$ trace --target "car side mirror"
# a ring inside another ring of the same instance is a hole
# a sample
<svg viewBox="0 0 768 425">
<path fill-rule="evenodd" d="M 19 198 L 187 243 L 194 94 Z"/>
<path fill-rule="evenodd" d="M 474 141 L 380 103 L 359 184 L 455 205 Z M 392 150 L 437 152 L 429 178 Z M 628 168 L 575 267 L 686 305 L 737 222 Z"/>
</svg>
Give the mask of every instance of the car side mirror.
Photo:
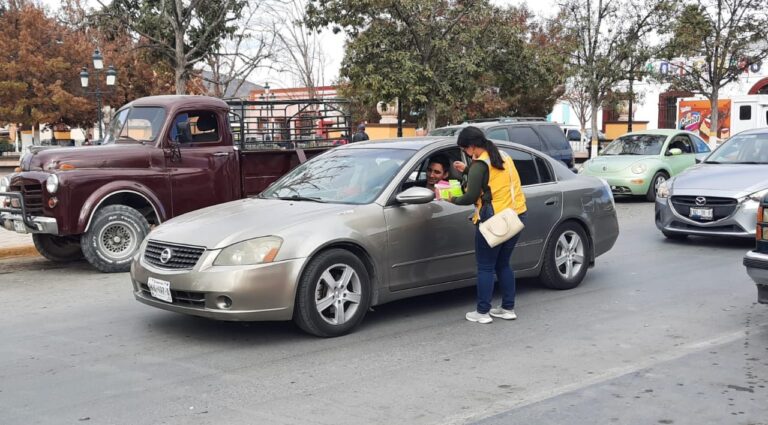
<svg viewBox="0 0 768 425">
<path fill-rule="evenodd" d="M 667 156 L 673 156 L 680 155 L 682 154 L 682 150 L 678 148 L 671 148 L 673 149 L 669 149 L 667 153 Z"/>
<path fill-rule="evenodd" d="M 405 204 L 425 204 L 430 202 L 434 200 L 435 196 L 434 191 L 421 187 L 412 187 L 396 195 L 395 199 L 398 203 Z"/>
</svg>

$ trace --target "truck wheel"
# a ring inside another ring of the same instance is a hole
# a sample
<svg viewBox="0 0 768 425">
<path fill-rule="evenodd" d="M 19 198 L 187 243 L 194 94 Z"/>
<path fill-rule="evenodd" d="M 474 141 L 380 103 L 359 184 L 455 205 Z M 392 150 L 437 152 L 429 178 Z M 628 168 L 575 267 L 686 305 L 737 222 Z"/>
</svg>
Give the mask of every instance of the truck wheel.
<svg viewBox="0 0 768 425">
<path fill-rule="evenodd" d="M 656 195 L 658 187 L 665 181 L 670 178 L 664 171 L 656 172 L 650 182 L 648 190 L 646 194 L 646 200 L 652 202 L 656 201 Z"/>
<path fill-rule="evenodd" d="M 333 337 L 343 335 L 351 331 L 363 318 L 367 311 L 370 301 L 370 282 L 368 274 L 361 260 L 349 251 L 338 249 L 333 249 L 319 254 L 311 260 L 300 278 L 295 304 L 294 321 L 305 332 L 322 337 Z"/>
<path fill-rule="evenodd" d="M 129 271 L 132 258 L 149 231 L 149 223 L 136 209 L 122 205 L 109 205 L 99 210 L 95 213 L 89 229 L 81 238 L 81 246 L 86 259 L 99 271 L 107 273 Z"/>
<path fill-rule="evenodd" d="M 83 258 L 83 253 L 81 249 L 79 237 L 75 236 L 58 236 L 46 234 L 33 234 L 32 236 L 35 247 L 40 254 L 49 260 L 56 262 L 66 262 L 78 260 Z"/>
<path fill-rule="evenodd" d="M 544 258 L 540 278 L 543 284 L 550 289 L 566 290 L 577 287 L 586 275 L 589 264 L 588 243 L 586 234 L 580 225 L 572 222 L 567 222 L 560 225 L 552 234 L 544 250 Z"/>
</svg>

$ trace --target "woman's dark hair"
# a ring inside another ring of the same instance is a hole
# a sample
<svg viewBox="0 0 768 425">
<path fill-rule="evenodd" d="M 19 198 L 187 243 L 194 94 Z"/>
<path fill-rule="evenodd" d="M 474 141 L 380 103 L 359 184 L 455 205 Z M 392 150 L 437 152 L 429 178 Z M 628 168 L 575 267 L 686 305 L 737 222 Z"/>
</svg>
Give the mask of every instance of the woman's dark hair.
<svg viewBox="0 0 768 425">
<path fill-rule="evenodd" d="M 504 163 L 500 153 L 496 145 L 485 137 L 483 131 L 476 127 L 472 126 L 468 126 L 459 133 L 457 140 L 457 145 L 462 148 L 466 148 L 471 146 L 485 149 L 489 155 L 491 164 L 494 168 L 502 170 L 504 169 Z"/>
</svg>

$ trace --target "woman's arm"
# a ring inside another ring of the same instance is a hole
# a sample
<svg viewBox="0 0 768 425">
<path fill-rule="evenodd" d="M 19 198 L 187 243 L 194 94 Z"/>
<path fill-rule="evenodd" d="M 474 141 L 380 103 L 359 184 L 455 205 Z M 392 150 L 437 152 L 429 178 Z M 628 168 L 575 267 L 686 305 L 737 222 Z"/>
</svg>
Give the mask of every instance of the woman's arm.
<svg viewBox="0 0 768 425">
<path fill-rule="evenodd" d="M 451 199 L 451 202 L 458 205 L 470 205 L 475 203 L 480 196 L 484 182 L 485 183 L 488 170 L 487 164 L 482 161 L 476 161 L 469 167 L 468 176 L 467 189 L 463 196 L 456 197 Z"/>
</svg>

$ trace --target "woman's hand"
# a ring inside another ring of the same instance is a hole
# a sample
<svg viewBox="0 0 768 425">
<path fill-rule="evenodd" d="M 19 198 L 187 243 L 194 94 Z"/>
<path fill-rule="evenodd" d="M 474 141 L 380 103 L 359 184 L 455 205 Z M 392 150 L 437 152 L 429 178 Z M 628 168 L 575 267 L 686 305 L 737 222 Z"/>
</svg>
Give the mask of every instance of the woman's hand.
<svg viewBox="0 0 768 425">
<path fill-rule="evenodd" d="M 455 161 L 453 162 L 453 166 L 458 172 L 462 173 L 464 172 L 466 168 L 466 164 L 460 161 Z"/>
</svg>

